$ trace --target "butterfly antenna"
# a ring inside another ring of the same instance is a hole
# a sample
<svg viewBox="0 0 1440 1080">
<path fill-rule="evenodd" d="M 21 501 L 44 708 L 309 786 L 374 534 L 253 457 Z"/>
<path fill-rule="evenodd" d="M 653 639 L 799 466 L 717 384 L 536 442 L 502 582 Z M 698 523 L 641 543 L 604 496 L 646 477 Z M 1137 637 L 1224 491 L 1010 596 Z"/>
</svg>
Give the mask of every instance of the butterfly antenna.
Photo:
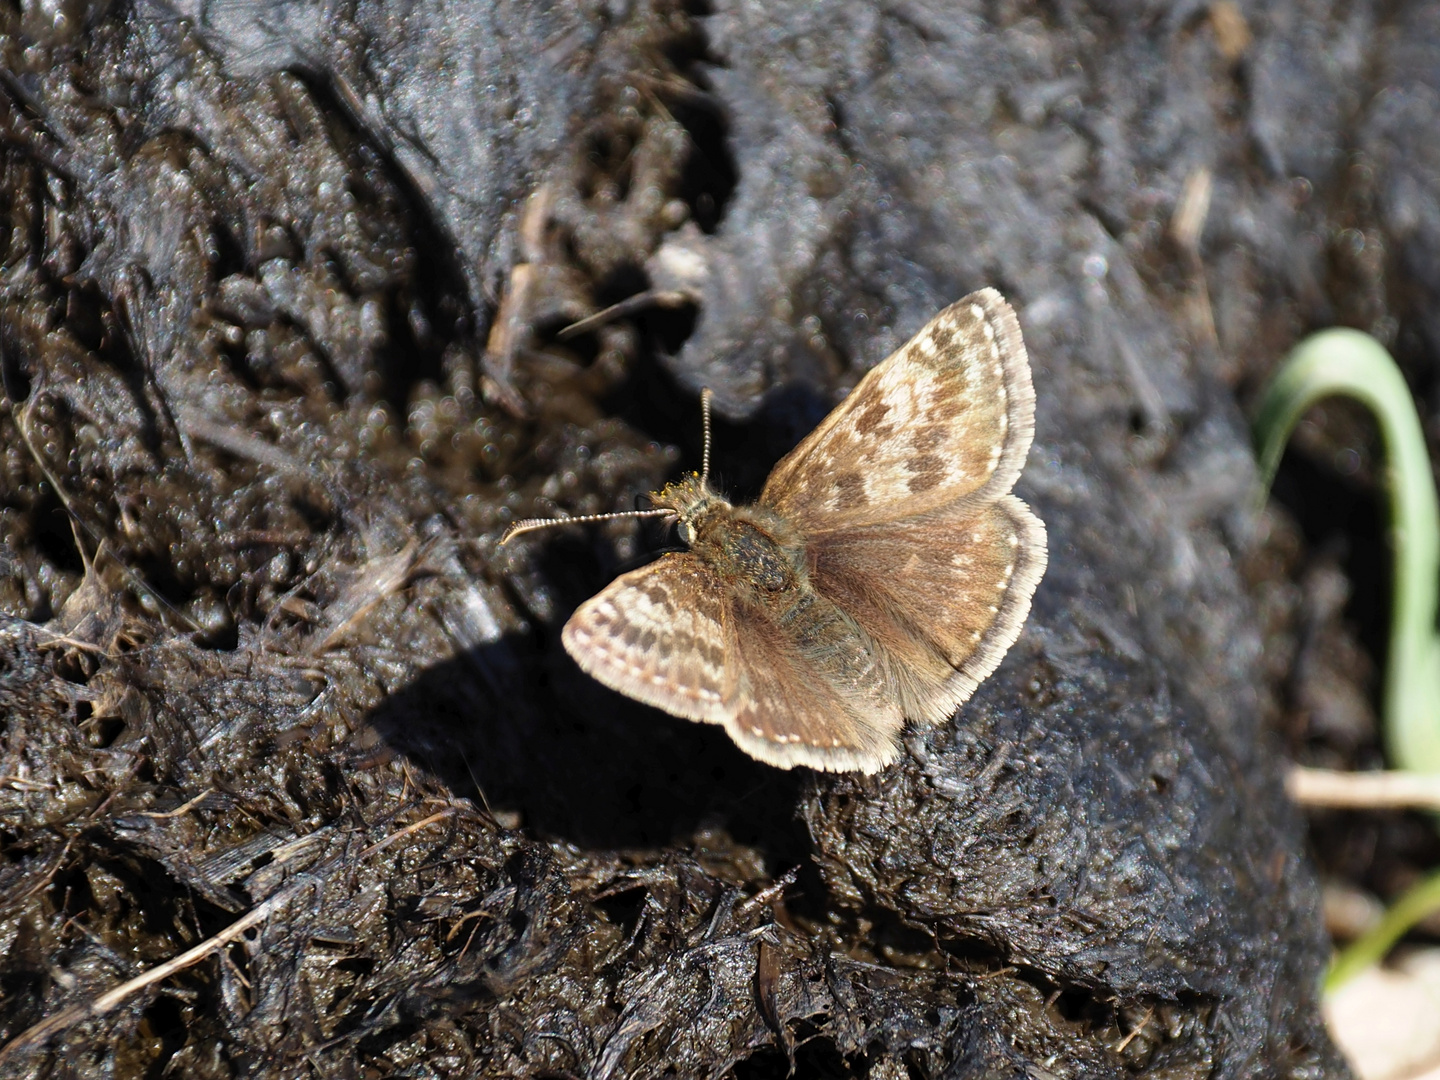
<svg viewBox="0 0 1440 1080">
<path fill-rule="evenodd" d="M 703 440 L 701 485 L 707 484 L 710 468 L 711 436 L 711 407 L 712 391 L 707 387 L 702 390 L 701 402 L 702 406 Z"/>
<path fill-rule="evenodd" d="M 565 525 L 586 524 L 620 519 L 661 516 L 674 513 L 665 509 L 652 509 L 652 510 L 620 512 L 556 518 L 541 518 L 523 519 L 510 525 L 499 542 L 503 545 L 520 534 L 545 528 Z"/>
</svg>

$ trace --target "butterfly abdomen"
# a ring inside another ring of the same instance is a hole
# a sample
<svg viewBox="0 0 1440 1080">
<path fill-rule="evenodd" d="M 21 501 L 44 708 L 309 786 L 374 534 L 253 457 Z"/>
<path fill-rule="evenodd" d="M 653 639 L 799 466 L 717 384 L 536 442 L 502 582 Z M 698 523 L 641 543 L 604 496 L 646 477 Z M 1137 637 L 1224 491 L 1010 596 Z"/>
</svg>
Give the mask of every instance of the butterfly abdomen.
<svg viewBox="0 0 1440 1080">
<path fill-rule="evenodd" d="M 794 644 L 811 671 L 842 692 L 841 699 L 852 712 L 866 720 L 874 712 L 896 711 L 887 707 L 883 676 L 866 635 L 846 613 L 807 583 L 803 588 L 776 600 L 768 613 Z"/>
</svg>

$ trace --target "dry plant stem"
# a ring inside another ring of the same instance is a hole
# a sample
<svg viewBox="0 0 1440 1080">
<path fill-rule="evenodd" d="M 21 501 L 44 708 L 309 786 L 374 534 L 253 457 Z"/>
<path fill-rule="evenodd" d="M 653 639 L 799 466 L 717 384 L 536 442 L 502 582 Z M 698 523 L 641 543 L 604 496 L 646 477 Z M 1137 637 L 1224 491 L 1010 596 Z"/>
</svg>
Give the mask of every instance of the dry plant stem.
<svg viewBox="0 0 1440 1080">
<path fill-rule="evenodd" d="M 1426 774 L 1403 771 L 1349 772 L 1294 766 L 1287 775 L 1287 790 L 1293 800 L 1303 806 L 1364 809 L 1415 809 L 1440 811 L 1440 774 Z"/>
<path fill-rule="evenodd" d="M 34 1025 L 0 1049 L 0 1065 L 11 1057 L 84 1020 L 101 1016 L 115 1009 L 136 993 L 202 960 L 233 942 L 251 928 L 266 920 L 274 910 L 292 899 L 305 888 L 320 883 L 313 875 L 305 875 L 295 883 L 275 894 L 222 931 L 182 954 L 153 968 L 86 1003 L 68 1008 Z"/>
<path fill-rule="evenodd" d="M 135 994 L 204 959 L 231 944 L 308 888 L 323 884 L 324 872 L 335 860 L 329 860 L 324 868 L 300 876 L 290 885 L 280 890 L 218 933 L 179 955 L 146 971 L 88 1002 L 65 1009 L 32 1026 L 0 1049 L 0 1066 L 15 1055 L 82 1021 L 102 1016 L 116 1009 Z M 453 814 L 453 808 L 446 808 L 403 828 L 363 850 L 358 857 L 369 857 L 400 838 Z"/>
<path fill-rule="evenodd" d="M 1321 398 L 1339 394 L 1358 400 L 1374 413 L 1385 445 L 1395 567 L 1390 653 L 1386 671 L 1383 708 L 1386 749 L 1394 766 L 1426 773 L 1440 773 L 1440 644 L 1436 635 L 1437 590 L 1440 586 L 1440 516 L 1426 442 L 1408 387 L 1392 358 L 1372 337 L 1354 330 L 1332 329 L 1310 336 L 1291 353 L 1265 394 L 1255 423 L 1263 489 L 1267 492 L 1294 424 Z"/>
</svg>

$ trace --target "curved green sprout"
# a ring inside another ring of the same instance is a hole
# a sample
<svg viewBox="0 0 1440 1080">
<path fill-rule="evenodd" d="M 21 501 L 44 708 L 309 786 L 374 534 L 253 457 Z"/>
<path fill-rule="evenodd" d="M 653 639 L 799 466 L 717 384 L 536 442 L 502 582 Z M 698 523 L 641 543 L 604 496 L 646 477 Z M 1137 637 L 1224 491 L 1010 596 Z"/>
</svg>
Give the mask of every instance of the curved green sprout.
<svg viewBox="0 0 1440 1080">
<path fill-rule="evenodd" d="M 1322 397 L 1341 394 L 1361 402 L 1374 412 L 1384 441 L 1395 565 L 1390 647 L 1383 694 L 1383 724 L 1386 750 L 1396 768 L 1440 774 L 1440 641 L 1436 635 L 1437 590 L 1440 586 L 1440 514 L 1425 438 L 1408 387 L 1389 353 L 1371 337 L 1355 330 L 1333 329 L 1310 336 L 1291 353 L 1266 392 L 1255 425 L 1263 490 L 1267 492 L 1292 429 L 1307 409 Z"/>
<path fill-rule="evenodd" d="M 1440 641 L 1436 629 L 1437 602 L 1440 598 L 1440 509 L 1422 427 L 1406 382 L 1389 353 L 1369 335 L 1349 329 L 1331 329 L 1311 336 L 1294 349 L 1265 393 L 1254 426 L 1264 499 L 1290 434 L 1303 413 L 1321 398 L 1339 394 L 1358 400 L 1374 413 L 1384 442 L 1395 567 L 1389 658 L 1385 674 L 1382 714 L 1384 744 L 1391 763 L 1399 769 L 1440 774 Z M 1380 958 L 1417 922 L 1440 907 L 1440 872 L 1414 887 L 1393 905 L 1379 925 L 1358 939 L 1336 958 L 1324 983 L 1329 992 Z"/>
</svg>

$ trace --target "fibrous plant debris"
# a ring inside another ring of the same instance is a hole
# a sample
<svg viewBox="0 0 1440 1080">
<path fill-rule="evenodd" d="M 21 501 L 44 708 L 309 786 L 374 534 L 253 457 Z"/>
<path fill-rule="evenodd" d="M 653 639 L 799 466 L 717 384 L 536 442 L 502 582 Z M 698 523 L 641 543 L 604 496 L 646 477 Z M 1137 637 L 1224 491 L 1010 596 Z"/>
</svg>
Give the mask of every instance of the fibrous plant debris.
<svg viewBox="0 0 1440 1080">
<path fill-rule="evenodd" d="M 1268 552 L 1246 507 L 1253 470 L 1235 397 L 1310 325 L 1341 319 L 1399 335 L 1408 358 L 1433 358 L 1440 278 L 1422 253 L 1440 224 L 1433 47 L 1425 5 L 1074 6 L 817 3 L 681 5 L 143 3 L 24 5 L 0 10 L 0 365 L 7 406 L 0 418 L 0 1049 L 6 1076 L 699 1076 L 1342 1076 L 1314 1004 L 1324 952 L 1313 883 L 1269 733 L 1299 605 L 1247 591 L 1236 561 Z M 664 538 L 618 527 L 498 548 L 512 518 L 621 509 L 695 455 L 698 387 L 712 386 L 724 415 L 714 457 L 732 494 L 743 498 L 857 378 L 949 300 L 989 283 L 1016 301 L 1035 365 L 1040 431 L 1020 491 L 1048 523 L 1052 560 L 1025 637 L 955 723 L 910 739 L 902 764 L 874 778 L 778 773 L 739 756 L 721 733 L 633 707 L 578 674 L 555 637 L 571 607 Z M 196 961 L 149 982 L 144 973 L 203 944 Z"/>
</svg>

